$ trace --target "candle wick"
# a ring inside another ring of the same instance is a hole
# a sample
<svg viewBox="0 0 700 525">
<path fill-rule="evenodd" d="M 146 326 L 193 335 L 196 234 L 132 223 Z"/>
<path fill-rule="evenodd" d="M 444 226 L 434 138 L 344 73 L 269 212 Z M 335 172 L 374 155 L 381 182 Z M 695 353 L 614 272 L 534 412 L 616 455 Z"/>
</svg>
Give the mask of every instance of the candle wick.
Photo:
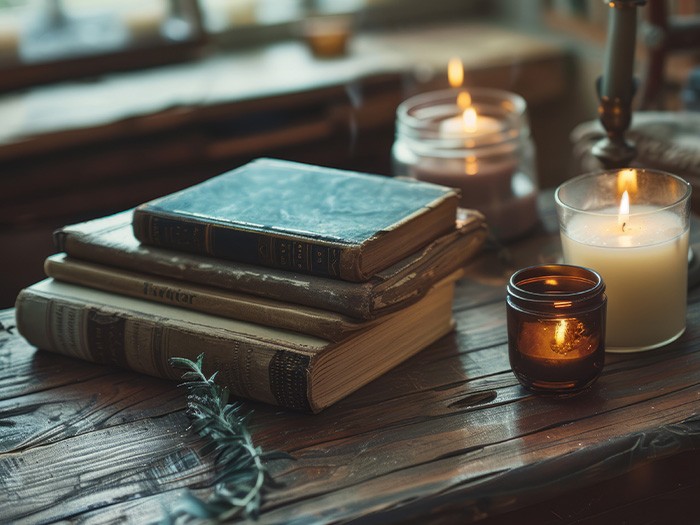
<svg viewBox="0 0 700 525">
<path fill-rule="evenodd" d="M 625 230 L 626 222 L 623 222 L 622 225 L 622 231 L 624 234 Z"/>
</svg>

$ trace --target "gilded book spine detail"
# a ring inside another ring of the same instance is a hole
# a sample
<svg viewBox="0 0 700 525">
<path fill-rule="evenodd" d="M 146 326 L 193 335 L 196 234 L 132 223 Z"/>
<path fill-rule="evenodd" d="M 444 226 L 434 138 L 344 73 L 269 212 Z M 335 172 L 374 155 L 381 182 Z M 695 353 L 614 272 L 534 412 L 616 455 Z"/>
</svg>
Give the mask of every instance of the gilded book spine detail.
<svg viewBox="0 0 700 525">
<path fill-rule="evenodd" d="M 177 380 L 181 373 L 169 365 L 169 358 L 175 356 L 194 359 L 203 351 L 209 364 L 207 375 L 219 370 L 218 380 L 230 388 L 232 394 L 303 411 L 312 411 L 307 396 L 307 378 L 310 360 L 308 356 L 282 349 L 277 345 L 238 336 L 232 333 L 205 329 L 196 324 L 178 323 L 158 317 L 136 314 L 118 309 L 86 304 L 57 297 L 34 293 L 24 290 L 18 297 L 16 305 L 17 325 L 21 334 L 36 347 L 102 364 L 118 366 L 158 377 Z"/>
<path fill-rule="evenodd" d="M 125 344 L 125 318 L 101 312 L 92 308 L 86 311 L 86 331 L 87 346 L 93 361 L 105 364 L 127 367 Z"/>
<path fill-rule="evenodd" d="M 208 248 L 206 226 L 197 223 L 168 219 L 138 212 L 134 212 L 134 232 L 137 238 L 147 244 L 166 247 L 196 253 L 206 253 Z"/>
<path fill-rule="evenodd" d="M 331 277 L 340 278 L 340 249 L 329 246 L 315 244 L 307 242 L 293 241 L 288 239 L 259 235 L 258 240 L 258 264 L 293 271 Z"/>
<path fill-rule="evenodd" d="M 146 244 L 233 260 L 245 263 L 334 278 L 341 278 L 340 264 L 342 249 L 329 245 L 297 240 L 211 224 L 203 224 L 159 216 L 137 210 L 134 214 L 134 232 L 137 238 Z"/>
<path fill-rule="evenodd" d="M 272 358 L 269 365 L 269 381 L 272 392 L 279 405 L 307 412 L 311 411 L 307 394 L 307 380 L 310 357 L 283 351 L 277 351 Z"/>
<path fill-rule="evenodd" d="M 27 307 L 34 306 L 34 310 L 29 318 L 43 318 L 45 329 L 36 345 L 43 348 L 48 347 L 66 355 L 92 360 L 87 343 L 87 339 L 83 337 L 83 327 L 82 312 L 77 308 L 71 307 L 61 302 L 43 303 L 39 301 L 32 301 L 27 303 Z M 19 327 L 21 332 L 23 326 L 35 326 L 33 322 L 22 323 L 21 307 L 26 306 L 24 302 L 18 301 L 17 310 Z"/>
</svg>

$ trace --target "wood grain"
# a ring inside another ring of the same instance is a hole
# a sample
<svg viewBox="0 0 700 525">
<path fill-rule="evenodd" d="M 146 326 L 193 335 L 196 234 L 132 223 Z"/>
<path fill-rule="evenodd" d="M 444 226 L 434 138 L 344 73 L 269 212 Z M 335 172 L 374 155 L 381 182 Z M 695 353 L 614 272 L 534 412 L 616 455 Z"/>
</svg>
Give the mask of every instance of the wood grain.
<svg viewBox="0 0 700 525">
<path fill-rule="evenodd" d="M 404 522 L 419 518 L 440 522 L 508 523 L 506 517 L 528 516 L 544 523 L 614 523 L 621 515 L 630 516 L 656 493 L 673 500 L 676 517 L 698 485 L 663 466 L 682 458 L 686 464 L 700 464 L 700 288 L 690 290 L 686 333 L 671 346 L 645 353 L 607 356 L 603 376 L 589 391 L 568 400 L 532 396 L 519 385 L 508 366 L 504 284 L 513 267 L 557 258 L 557 240 L 543 230 L 535 236 L 509 247 L 509 257 L 488 250 L 468 270 L 466 279 L 459 283 L 455 307 L 456 331 L 344 400 L 315 416 L 292 413 L 257 403 L 248 403 L 255 412 L 251 424 L 255 441 L 264 448 L 288 451 L 296 459 L 271 462 L 271 472 L 285 486 L 266 499 L 261 523 Z M 153 522 L 179 506 L 185 486 L 204 496 L 210 491 L 214 468 L 210 458 L 199 457 L 197 439 L 187 431 L 183 392 L 172 383 L 31 349 L 12 329 L 12 311 L 0 312 L 0 321 L 7 330 L 0 330 L 0 495 L 0 517 L 8 522 L 49 523 L 65 520 L 94 524 Z M 624 487 L 617 502 L 601 497 L 600 487 Z M 666 484 L 647 481 L 651 473 L 664 477 Z"/>
</svg>

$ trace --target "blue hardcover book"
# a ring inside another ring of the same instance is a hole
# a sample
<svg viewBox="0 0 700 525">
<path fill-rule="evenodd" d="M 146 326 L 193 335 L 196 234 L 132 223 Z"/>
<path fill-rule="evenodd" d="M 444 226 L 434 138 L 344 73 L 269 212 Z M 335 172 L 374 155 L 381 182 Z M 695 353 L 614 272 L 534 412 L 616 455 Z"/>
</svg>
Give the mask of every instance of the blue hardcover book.
<svg viewBox="0 0 700 525">
<path fill-rule="evenodd" d="M 133 228 L 136 238 L 145 244 L 196 253 L 253 264 L 351 281 L 364 281 L 454 228 L 459 195 L 457 190 L 423 182 L 391 178 L 272 159 L 259 159 L 241 167 L 175 193 L 143 204 L 134 211 Z"/>
</svg>

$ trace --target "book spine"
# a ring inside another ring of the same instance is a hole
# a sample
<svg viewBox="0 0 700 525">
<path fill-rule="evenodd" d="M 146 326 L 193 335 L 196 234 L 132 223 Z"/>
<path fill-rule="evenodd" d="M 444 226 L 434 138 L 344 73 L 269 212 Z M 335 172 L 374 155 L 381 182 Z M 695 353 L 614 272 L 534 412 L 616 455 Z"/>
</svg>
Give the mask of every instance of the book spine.
<svg viewBox="0 0 700 525">
<path fill-rule="evenodd" d="M 31 343 L 39 348 L 101 364 L 118 366 L 162 378 L 178 380 L 182 372 L 170 366 L 169 359 L 176 356 L 194 360 L 205 349 L 205 373 L 209 375 L 218 370 L 218 379 L 235 395 L 302 411 L 311 411 L 308 395 L 308 380 L 310 357 L 273 344 L 244 337 L 229 332 L 142 314 L 103 305 L 86 304 L 63 297 L 23 289 L 16 301 L 17 330 Z"/>
<path fill-rule="evenodd" d="M 195 253 L 257 265 L 331 278 L 355 281 L 360 280 L 359 269 L 346 261 L 352 252 L 350 248 L 340 248 L 335 246 L 278 236 L 270 234 L 240 230 L 215 224 L 207 224 L 156 215 L 150 211 L 137 208 L 134 212 L 133 221 L 133 228 L 136 238 L 145 244 Z"/>
<path fill-rule="evenodd" d="M 147 248 L 142 245 L 121 244 L 117 245 L 105 242 L 103 237 L 68 228 L 63 228 L 54 233 L 56 249 L 74 258 L 181 281 L 186 280 L 197 284 L 254 295 L 334 312 L 359 320 L 370 320 L 376 316 L 372 308 L 373 296 L 372 287 L 366 283 L 358 284 L 336 279 L 330 280 L 311 275 L 303 280 L 296 279 L 294 274 L 282 275 L 278 273 L 261 277 L 258 267 L 247 269 L 221 261 L 204 257 L 200 255 L 180 253 L 157 248 Z"/>
<path fill-rule="evenodd" d="M 151 275 L 120 270 L 109 266 L 100 266 L 64 257 L 59 254 L 46 259 L 44 266 L 46 275 L 58 280 L 110 292 L 223 317 L 251 322 L 307 334 L 331 341 L 340 341 L 352 333 L 369 327 L 371 323 L 361 322 L 336 314 L 299 305 L 294 306 L 275 300 L 259 298 L 221 289 L 210 288 L 187 281 L 168 281 Z"/>
</svg>

